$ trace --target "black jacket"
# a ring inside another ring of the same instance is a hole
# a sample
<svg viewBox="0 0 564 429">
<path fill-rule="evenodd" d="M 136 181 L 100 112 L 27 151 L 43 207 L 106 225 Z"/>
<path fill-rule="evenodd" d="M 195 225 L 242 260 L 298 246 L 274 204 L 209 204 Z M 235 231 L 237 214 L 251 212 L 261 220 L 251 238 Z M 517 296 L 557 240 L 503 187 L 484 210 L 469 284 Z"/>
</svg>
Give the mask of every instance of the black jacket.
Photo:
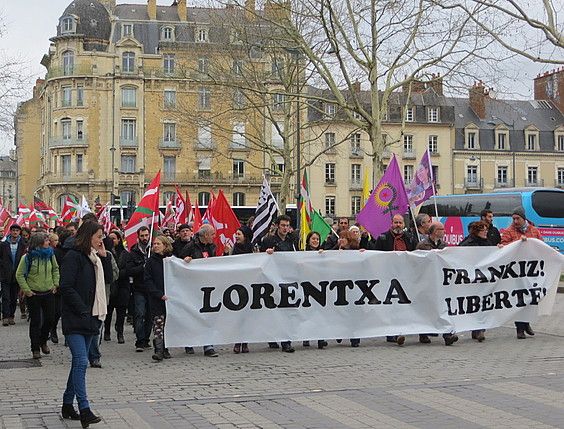
<svg viewBox="0 0 564 429">
<path fill-rule="evenodd" d="M 192 240 L 185 245 L 180 254 L 180 257 L 183 259 L 187 257 L 191 257 L 193 259 L 198 259 L 206 257 L 212 257 L 216 256 L 216 247 L 214 243 L 209 244 L 205 244 L 201 243 L 200 238 L 196 235 Z"/>
<path fill-rule="evenodd" d="M 272 247 L 275 251 L 295 251 L 299 249 L 299 247 L 293 234 L 287 234 L 284 240 L 276 233 L 272 235 L 268 235 L 263 238 L 260 248 L 261 252 L 263 252 Z"/>
<path fill-rule="evenodd" d="M 119 269 L 119 274 L 118 279 L 114 282 L 114 286 L 111 290 L 113 291 L 110 297 L 110 304 L 114 307 L 127 307 L 129 302 L 130 292 L 130 284 L 126 269 L 126 265 L 129 252 L 122 246 L 121 246 L 114 249 L 115 255 L 115 259 Z"/>
<path fill-rule="evenodd" d="M 391 231 L 389 229 L 388 231 L 376 238 L 370 246 L 370 250 L 390 251 L 394 251 L 394 238 Z M 415 250 L 418 242 L 416 238 L 406 231 L 404 234 L 404 240 L 406 244 L 407 251 L 411 251 Z"/>
<path fill-rule="evenodd" d="M 183 241 L 179 238 L 177 238 L 173 243 L 172 245 L 173 249 L 173 255 L 180 258 L 182 253 L 183 248 L 193 239 L 191 239 L 188 241 Z"/>
<path fill-rule="evenodd" d="M 26 251 L 26 245 L 20 236 L 18 243 L 16 253 L 15 260 L 13 263 L 12 258 L 11 249 L 9 241 L 2 241 L 0 244 L 0 282 L 5 283 L 16 283 L 15 273 L 22 257 Z M 10 240 L 9 236 L 6 240 Z"/>
<path fill-rule="evenodd" d="M 337 235 L 331 231 L 328 235 L 325 241 L 322 245 L 323 250 L 337 250 L 339 247 L 338 239 L 339 239 L 338 235 Z"/>
<path fill-rule="evenodd" d="M 72 334 L 91 335 L 95 335 L 99 332 L 100 320 L 96 317 L 92 316 L 92 309 L 94 301 L 96 286 L 96 282 L 94 265 L 87 256 L 77 250 L 71 249 L 65 256 L 60 271 L 60 289 L 62 297 L 62 315 L 61 315 L 63 334 L 66 335 Z M 111 282 L 112 272 L 110 257 L 101 258 L 104 271 L 105 282 Z"/>
<path fill-rule="evenodd" d="M 133 281 L 131 285 L 134 292 L 146 293 L 146 289 L 144 285 L 144 266 L 147 260 L 147 254 L 142 252 L 139 247 L 138 243 L 132 247 L 130 252 L 127 255 L 125 266 L 125 274 L 128 278 L 132 277 Z"/>
<path fill-rule="evenodd" d="M 491 225 L 490 225 L 488 229 L 487 238 L 491 245 L 497 246 L 501 241 L 501 236 L 499 231 L 493 224 Z"/>
<path fill-rule="evenodd" d="M 479 237 L 475 236 L 469 235 L 460 243 L 459 242 L 459 246 L 493 246 L 493 244 L 487 239 L 483 239 Z"/>
<path fill-rule="evenodd" d="M 158 316 L 166 314 L 166 309 L 165 302 L 161 299 L 164 295 L 164 271 L 163 264 L 164 256 L 155 253 L 152 253 L 150 258 L 147 261 L 145 265 L 144 280 L 145 287 L 149 296 L 149 303 L 152 317 Z"/>
</svg>

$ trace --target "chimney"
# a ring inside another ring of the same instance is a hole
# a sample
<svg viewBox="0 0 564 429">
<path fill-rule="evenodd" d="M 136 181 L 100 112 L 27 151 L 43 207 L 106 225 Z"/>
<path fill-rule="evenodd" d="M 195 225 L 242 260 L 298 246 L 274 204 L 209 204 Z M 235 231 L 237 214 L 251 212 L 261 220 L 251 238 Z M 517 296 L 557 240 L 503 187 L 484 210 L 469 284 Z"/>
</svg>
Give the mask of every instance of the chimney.
<svg viewBox="0 0 564 429">
<path fill-rule="evenodd" d="M 177 10 L 179 18 L 181 22 L 186 22 L 187 20 L 187 4 L 186 0 L 178 0 L 177 3 Z"/>
<path fill-rule="evenodd" d="M 361 89 L 361 85 L 359 81 L 357 79 L 352 85 L 353 92 L 357 94 L 360 93 Z"/>
<path fill-rule="evenodd" d="M 534 100 L 548 100 L 553 102 L 561 113 L 564 114 L 564 67 L 553 70 L 537 76 L 534 80 Z"/>
<path fill-rule="evenodd" d="M 402 86 L 402 90 L 406 95 L 411 90 L 411 94 L 420 93 L 424 92 L 426 88 L 426 83 L 421 80 L 417 79 L 413 79 L 404 83 Z"/>
<path fill-rule="evenodd" d="M 288 0 L 281 1 L 267 0 L 264 6 L 264 14 L 266 18 L 275 21 L 279 21 L 288 20 L 290 16 L 290 4 Z"/>
<path fill-rule="evenodd" d="M 436 94 L 439 95 L 443 95 L 443 79 L 440 75 L 440 73 L 436 75 L 432 73 L 432 78 L 428 83 L 428 87 L 433 88 Z"/>
<path fill-rule="evenodd" d="M 479 118 L 483 120 L 486 116 L 486 101 L 489 97 L 489 92 L 484 86 L 482 80 L 472 86 L 469 91 L 469 99 L 470 107 Z"/>
<path fill-rule="evenodd" d="M 255 4 L 255 0 L 245 0 L 245 16 L 248 20 L 252 20 L 255 17 L 256 13 L 255 9 L 256 5 Z"/>
<path fill-rule="evenodd" d="M 148 0 L 147 12 L 150 20 L 156 20 L 157 13 L 157 9 L 156 0 Z"/>
</svg>

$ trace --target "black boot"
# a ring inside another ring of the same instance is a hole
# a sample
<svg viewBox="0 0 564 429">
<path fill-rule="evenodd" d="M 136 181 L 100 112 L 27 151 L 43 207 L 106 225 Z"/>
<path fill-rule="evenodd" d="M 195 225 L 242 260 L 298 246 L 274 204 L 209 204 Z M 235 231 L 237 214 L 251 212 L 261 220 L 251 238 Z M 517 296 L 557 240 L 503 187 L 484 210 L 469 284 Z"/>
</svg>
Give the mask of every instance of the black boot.
<svg viewBox="0 0 564 429">
<path fill-rule="evenodd" d="M 80 416 L 74 408 L 75 407 L 71 404 L 64 404 L 62 405 L 61 414 L 63 418 L 63 419 L 78 420 L 80 419 Z"/>
<path fill-rule="evenodd" d="M 164 357 L 164 340 L 162 339 L 154 339 L 153 342 L 154 349 L 154 353 L 152 357 L 153 360 L 158 361 L 162 361 Z"/>
<path fill-rule="evenodd" d="M 89 407 L 84 409 L 80 410 L 80 419 L 82 427 L 83 428 L 88 428 L 90 424 L 93 424 L 101 422 L 101 418 L 93 414 Z"/>
</svg>

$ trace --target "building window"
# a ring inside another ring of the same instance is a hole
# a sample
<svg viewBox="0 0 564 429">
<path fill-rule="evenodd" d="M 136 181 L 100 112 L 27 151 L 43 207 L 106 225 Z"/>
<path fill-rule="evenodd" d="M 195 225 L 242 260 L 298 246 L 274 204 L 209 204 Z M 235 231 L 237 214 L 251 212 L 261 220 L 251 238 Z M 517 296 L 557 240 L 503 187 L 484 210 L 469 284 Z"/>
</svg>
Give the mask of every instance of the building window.
<svg viewBox="0 0 564 429">
<path fill-rule="evenodd" d="M 208 42 L 208 30 L 206 29 L 198 29 L 197 32 L 197 41 L 203 43 Z"/>
<path fill-rule="evenodd" d="M 77 137 L 76 135 L 77 140 L 83 140 L 84 136 L 84 123 L 82 120 L 78 120 L 76 121 L 76 125 Z"/>
<path fill-rule="evenodd" d="M 335 208 L 336 198 L 333 196 L 326 196 L 325 201 L 325 212 L 326 216 L 334 216 L 335 214 Z"/>
<path fill-rule="evenodd" d="M 136 106 L 136 88 L 130 87 L 124 87 L 121 89 L 122 99 L 122 107 L 129 108 L 135 108 Z"/>
<path fill-rule="evenodd" d="M 124 173 L 135 173 L 136 169 L 136 156 L 134 155 L 122 155 L 121 158 L 121 172 Z"/>
<path fill-rule="evenodd" d="M 71 51 L 66 51 L 62 54 L 63 64 L 63 74 L 66 75 L 72 75 L 74 70 L 74 53 Z"/>
<path fill-rule="evenodd" d="M 430 135 L 428 138 L 428 147 L 429 151 L 431 154 L 435 154 L 438 153 L 438 136 L 434 135 Z"/>
<path fill-rule="evenodd" d="M 133 25 L 131 24 L 123 24 L 123 32 L 122 36 L 125 37 L 129 37 L 133 36 Z"/>
<path fill-rule="evenodd" d="M 82 173 L 83 171 L 83 154 L 77 154 L 76 157 L 76 169 L 77 173 Z"/>
<path fill-rule="evenodd" d="M 245 97 L 243 91 L 239 89 L 235 89 L 233 93 L 233 104 L 235 108 L 243 108 L 245 105 Z"/>
<path fill-rule="evenodd" d="M 474 184 L 475 186 L 478 182 L 478 167 L 474 165 L 470 165 L 468 166 L 467 167 L 467 182 L 470 184 Z"/>
<path fill-rule="evenodd" d="M 207 74 L 208 72 L 209 66 L 208 68 L 209 63 L 208 58 L 204 57 L 200 57 L 199 59 L 198 57 L 198 70 L 200 73 Z"/>
<path fill-rule="evenodd" d="M 174 29 L 171 27 L 164 27 L 162 30 L 162 40 L 167 41 L 173 41 L 174 39 Z"/>
<path fill-rule="evenodd" d="M 176 91 L 174 90 L 164 90 L 164 106 L 166 109 L 175 108 L 176 106 Z"/>
<path fill-rule="evenodd" d="M 163 166 L 164 178 L 167 180 L 173 180 L 175 179 L 176 167 L 176 157 L 172 156 L 165 156 L 163 159 Z"/>
<path fill-rule="evenodd" d="M 507 140 L 507 134 L 504 132 L 498 132 L 496 138 L 497 136 L 497 149 L 500 150 L 504 150 L 508 149 Z"/>
<path fill-rule="evenodd" d="M 245 123 L 234 123 L 233 127 L 232 138 L 232 143 L 231 147 L 237 149 L 242 149 L 246 148 L 245 127 Z"/>
<path fill-rule="evenodd" d="M 564 186 L 564 169 L 563 167 L 559 167 L 557 170 L 557 186 Z"/>
<path fill-rule="evenodd" d="M 506 186 L 508 183 L 508 167 L 506 166 L 498 166 L 497 169 L 497 182 L 498 186 Z"/>
<path fill-rule="evenodd" d="M 403 136 L 403 146 L 404 154 L 413 154 L 413 135 L 411 135 L 407 134 Z"/>
<path fill-rule="evenodd" d="M 361 204 L 362 200 L 360 196 L 352 196 L 351 199 L 351 214 L 354 215 L 358 214 L 359 211 L 360 213 L 361 208 Z"/>
<path fill-rule="evenodd" d="M 557 138 L 557 145 L 556 147 L 557 151 L 564 151 L 564 135 L 558 135 Z"/>
<path fill-rule="evenodd" d="M 212 138 L 211 129 L 210 125 L 203 125 L 198 128 L 198 148 L 212 149 Z"/>
<path fill-rule="evenodd" d="M 527 137 L 527 150 L 530 151 L 534 151 L 536 150 L 536 146 L 537 136 L 536 134 L 528 134 Z"/>
<path fill-rule="evenodd" d="M 210 200 L 210 193 L 208 192 L 202 192 L 198 193 L 198 204 L 200 208 L 209 204 Z"/>
<path fill-rule="evenodd" d="M 131 52 L 124 52 L 122 56 L 122 71 L 125 73 L 133 73 L 135 69 L 135 53 Z"/>
<path fill-rule="evenodd" d="M 437 107 L 430 107 L 427 109 L 428 117 L 428 122 L 433 123 L 438 123 L 439 121 L 439 108 Z"/>
<path fill-rule="evenodd" d="M 79 106 L 83 106 L 84 104 L 84 87 L 80 85 L 78 86 L 77 87 L 77 101 L 76 105 Z"/>
<path fill-rule="evenodd" d="M 274 58 L 276 59 L 272 59 L 271 66 L 271 71 L 273 75 L 279 78 L 282 78 L 284 72 L 284 68 L 285 64 L 283 58 Z"/>
<path fill-rule="evenodd" d="M 477 148 L 476 141 L 476 132 L 475 132 L 472 131 L 467 133 L 466 146 L 467 149 L 475 149 Z"/>
<path fill-rule="evenodd" d="M 285 169 L 285 165 L 284 160 L 281 156 L 274 156 L 273 158 L 273 162 L 271 166 L 271 170 L 273 175 L 275 176 L 279 176 L 284 173 Z"/>
<path fill-rule="evenodd" d="M 405 112 L 404 117 L 406 122 L 411 122 L 415 121 L 415 111 L 414 107 L 406 107 L 404 111 Z"/>
<path fill-rule="evenodd" d="M 438 175 L 439 177 L 439 168 L 437 165 L 433 165 L 432 168 L 432 177 L 434 185 L 439 183 Z"/>
<path fill-rule="evenodd" d="M 62 106 L 65 107 L 70 107 L 72 104 L 72 88 L 69 86 L 66 86 L 62 87 Z"/>
<path fill-rule="evenodd" d="M 176 140 L 176 123 L 164 123 L 164 127 L 163 140 L 166 142 L 175 142 Z"/>
<path fill-rule="evenodd" d="M 122 119 L 121 136 L 122 140 L 130 141 L 134 141 L 136 137 L 136 120 L 134 119 Z"/>
<path fill-rule="evenodd" d="M 285 107 L 285 94 L 282 94 L 278 93 L 273 95 L 273 110 L 278 111 L 283 111 Z"/>
<path fill-rule="evenodd" d="M 200 109 L 204 109 L 206 110 L 211 109 L 211 92 L 208 88 L 204 87 L 200 87 L 198 91 L 198 105 Z"/>
<path fill-rule="evenodd" d="M 207 157 L 199 160 L 198 167 L 198 178 L 201 179 L 210 179 L 211 177 L 211 158 Z"/>
<path fill-rule="evenodd" d="M 326 163 L 325 166 L 325 182 L 329 184 L 334 184 L 335 182 L 335 163 Z"/>
<path fill-rule="evenodd" d="M 66 177 L 71 175 L 71 155 L 62 155 L 61 158 L 61 171 L 62 175 Z"/>
<path fill-rule="evenodd" d="M 405 184 L 409 184 L 411 183 L 413 179 L 413 175 L 414 167 L 411 165 L 404 165 L 404 175 L 403 173 L 404 178 L 404 182 Z"/>
<path fill-rule="evenodd" d="M 350 136 L 351 148 L 351 153 L 354 155 L 360 155 L 361 153 L 361 134 L 359 133 L 355 133 Z"/>
<path fill-rule="evenodd" d="M 135 205 L 135 193 L 136 192 L 127 190 L 125 191 L 120 192 L 120 197 L 121 205 L 124 206 L 131 206 Z"/>
<path fill-rule="evenodd" d="M 352 164 L 351 167 L 351 184 L 353 185 L 357 185 L 357 186 L 361 184 L 361 164 Z"/>
<path fill-rule="evenodd" d="M 173 54 L 165 54 L 163 58 L 163 65 L 164 73 L 167 74 L 172 74 L 174 73 L 175 63 L 175 55 Z"/>
<path fill-rule="evenodd" d="M 244 164 L 244 160 L 239 160 L 235 159 L 234 161 L 233 159 L 233 178 L 237 179 L 238 178 L 243 178 L 244 176 L 245 171 Z"/>
<path fill-rule="evenodd" d="M 75 23 L 74 19 L 71 17 L 66 17 L 62 19 L 61 26 L 61 33 L 64 34 L 68 33 L 72 33 L 75 31 L 75 27 L 74 23 Z"/>
<path fill-rule="evenodd" d="M 538 178 L 538 167 L 528 167 L 527 170 L 527 184 L 536 186 L 539 183 Z"/>
<path fill-rule="evenodd" d="M 241 76 L 243 73 L 243 61 L 241 60 L 234 60 L 233 63 L 233 74 L 237 76 Z"/>
<path fill-rule="evenodd" d="M 62 136 L 63 140 L 69 140 L 72 138 L 71 127 L 71 120 L 69 119 L 62 119 L 61 122 L 62 132 Z"/>
<path fill-rule="evenodd" d="M 335 133 L 331 132 L 328 132 L 324 134 L 325 136 L 325 148 L 328 149 L 333 149 L 334 147 L 336 142 Z"/>
<path fill-rule="evenodd" d="M 271 136 L 272 146 L 276 148 L 283 148 L 284 144 L 283 134 L 284 132 L 284 123 L 280 122 L 276 122 L 278 123 L 272 123 L 272 127 Z"/>
<path fill-rule="evenodd" d="M 326 118 L 334 118 L 336 114 L 336 105 L 332 103 L 325 103 L 324 106 L 324 113 Z"/>
<path fill-rule="evenodd" d="M 239 192 L 235 192 L 233 195 L 233 206 L 245 206 L 245 193 Z"/>
</svg>

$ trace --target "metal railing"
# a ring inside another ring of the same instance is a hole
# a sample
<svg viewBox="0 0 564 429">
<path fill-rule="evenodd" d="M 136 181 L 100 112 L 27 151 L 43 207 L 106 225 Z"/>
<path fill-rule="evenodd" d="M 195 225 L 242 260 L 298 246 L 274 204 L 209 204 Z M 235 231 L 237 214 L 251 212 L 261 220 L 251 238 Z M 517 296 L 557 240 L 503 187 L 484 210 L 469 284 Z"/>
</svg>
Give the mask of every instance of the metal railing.
<svg viewBox="0 0 564 429">
<path fill-rule="evenodd" d="M 465 178 L 464 183 L 465 188 L 468 189 L 482 189 L 483 187 L 483 179 L 481 178 Z"/>
<path fill-rule="evenodd" d="M 50 138 L 48 143 L 48 147 L 52 149 L 54 148 L 75 147 L 88 147 L 87 137 L 84 135 L 81 139 L 75 138 L 68 139 L 58 138 Z"/>
<path fill-rule="evenodd" d="M 46 79 L 50 79 L 60 77 L 74 76 L 87 75 L 92 75 L 92 66 L 85 64 L 83 65 L 75 65 L 71 67 L 50 67 L 46 75 Z"/>
<path fill-rule="evenodd" d="M 181 149 L 181 144 L 180 140 L 177 138 L 174 140 L 169 140 L 161 139 L 159 143 L 159 148 L 164 149 Z"/>
<path fill-rule="evenodd" d="M 524 180 L 524 186 L 527 187 L 543 187 L 544 185 L 544 179 L 537 179 L 534 181 L 530 181 L 528 178 Z"/>
<path fill-rule="evenodd" d="M 513 179 L 500 180 L 496 179 L 495 180 L 494 187 L 497 188 L 504 188 L 513 187 Z"/>
<path fill-rule="evenodd" d="M 138 137 L 128 138 L 120 137 L 120 143 L 119 141 L 120 147 L 131 147 L 135 148 L 139 146 Z"/>
</svg>

